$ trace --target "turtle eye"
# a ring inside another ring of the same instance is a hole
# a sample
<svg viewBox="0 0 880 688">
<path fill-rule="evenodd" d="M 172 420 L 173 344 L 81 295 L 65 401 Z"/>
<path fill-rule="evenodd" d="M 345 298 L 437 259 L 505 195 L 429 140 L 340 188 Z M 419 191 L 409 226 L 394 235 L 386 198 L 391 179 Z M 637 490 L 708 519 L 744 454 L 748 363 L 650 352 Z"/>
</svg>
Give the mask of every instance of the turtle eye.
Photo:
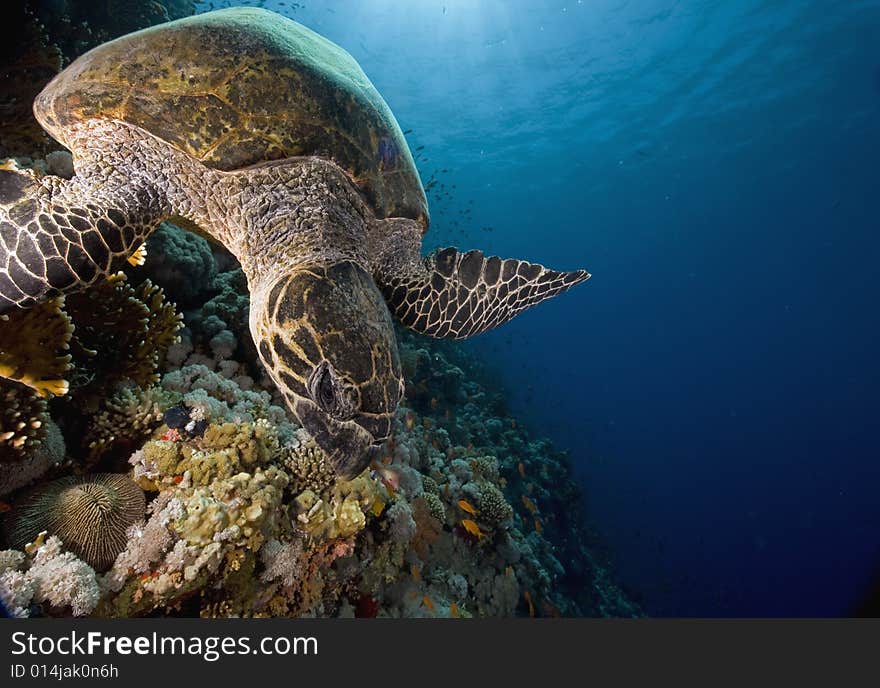
<svg viewBox="0 0 880 688">
<path fill-rule="evenodd" d="M 314 402 L 319 405 L 322 409 L 329 412 L 333 409 L 336 395 L 334 387 L 333 376 L 328 363 L 325 361 L 319 364 L 313 371 L 308 382 L 308 391 Z"/>
<path fill-rule="evenodd" d="M 308 382 L 309 393 L 315 403 L 324 411 L 339 420 L 345 420 L 353 414 L 352 405 L 342 382 L 337 380 L 329 364 L 325 360 L 315 368 Z"/>
<path fill-rule="evenodd" d="M 326 410 L 331 410 L 334 405 L 335 397 L 335 392 L 332 377 L 329 370 L 325 370 L 321 376 L 317 384 L 317 397 L 316 401 Z"/>
</svg>

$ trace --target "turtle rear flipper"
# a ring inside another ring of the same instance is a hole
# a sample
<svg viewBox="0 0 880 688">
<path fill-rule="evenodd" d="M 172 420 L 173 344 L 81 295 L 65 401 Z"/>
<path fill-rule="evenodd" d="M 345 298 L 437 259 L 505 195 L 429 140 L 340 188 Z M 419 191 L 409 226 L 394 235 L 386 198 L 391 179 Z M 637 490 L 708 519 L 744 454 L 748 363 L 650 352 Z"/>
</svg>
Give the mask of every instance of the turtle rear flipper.
<svg viewBox="0 0 880 688">
<path fill-rule="evenodd" d="M 462 253 L 454 248 L 445 248 L 429 256 L 417 267 L 402 275 L 394 275 L 383 283 L 383 292 L 391 310 L 404 325 L 420 333 L 439 338 L 463 339 L 489 330 L 509 320 L 522 311 L 560 293 L 589 278 L 590 274 L 583 270 L 563 272 L 548 269 L 543 266 L 518 260 L 484 256 L 481 251 L 475 250 Z"/>
<path fill-rule="evenodd" d="M 57 294 L 74 290 L 121 269 L 158 221 L 142 209 L 126 206 L 141 203 L 134 194 L 120 194 L 118 202 L 109 203 L 93 194 L 81 179 L 75 177 L 69 181 L 55 176 L 40 176 L 32 170 L 20 168 L 10 160 L 0 164 L 0 313 L 19 307 L 30 307 Z"/>
</svg>

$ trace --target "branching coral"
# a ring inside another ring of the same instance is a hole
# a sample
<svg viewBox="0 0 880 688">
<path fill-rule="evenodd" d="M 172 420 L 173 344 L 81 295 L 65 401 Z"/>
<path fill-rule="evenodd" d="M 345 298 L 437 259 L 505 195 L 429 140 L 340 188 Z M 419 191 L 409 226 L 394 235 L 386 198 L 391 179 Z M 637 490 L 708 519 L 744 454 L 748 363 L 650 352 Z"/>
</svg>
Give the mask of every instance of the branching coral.
<svg viewBox="0 0 880 688">
<path fill-rule="evenodd" d="M 43 398 L 55 395 L 65 395 L 69 389 L 65 377 L 70 368 L 71 355 L 66 354 L 73 331 L 72 323 L 63 310 L 64 298 L 58 297 L 28 309 L 14 311 L 0 319 L 0 376 L 27 385 Z"/>
<path fill-rule="evenodd" d="M 86 290 L 70 295 L 65 305 L 76 327 L 74 337 L 74 360 L 79 376 L 84 382 L 74 392 L 79 399 L 101 398 L 111 393 L 119 382 L 128 380 L 141 387 L 146 387 L 158 381 L 158 365 L 177 336 L 182 321 L 171 303 L 165 302 L 163 291 L 147 280 L 134 289 L 122 278 L 118 276 L 99 283 Z"/>
<path fill-rule="evenodd" d="M 0 462 L 19 462 L 32 455 L 45 437 L 45 426 L 48 420 L 46 401 L 39 396 L 33 389 L 15 382 L 0 379 Z"/>
<path fill-rule="evenodd" d="M 91 458 L 97 458 L 114 445 L 129 444 L 142 440 L 161 423 L 164 412 L 178 401 L 179 395 L 155 386 L 145 389 L 134 387 L 126 387 L 118 391 L 103 403 L 103 409 L 92 417 L 84 442 L 88 447 Z"/>
<path fill-rule="evenodd" d="M 291 491 L 297 494 L 308 490 L 317 495 L 327 496 L 336 480 L 336 474 L 333 468 L 325 459 L 325 454 L 312 439 L 302 440 L 298 438 L 284 447 L 279 463 L 287 470 L 291 477 Z"/>
<path fill-rule="evenodd" d="M 513 509 L 506 499 L 501 491 L 493 484 L 483 480 L 480 484 L 478 503 L 480 517 L 489 524 L 496 527 L 508 522 L 513 516 Z"/>
<path fill-rule="evenodd" d="M 27 485 L 45 474 L 51 469 L 61 463 L 65 456 L 65 442 L 60 430 L 52 420 L 47 417 L 40 428 L 46 434 L 37 447 L 26 447 L 27 455 L 20 461 L 8 461 L 0 460 L 0 498 Z M 4 456 L 4 450 L 0 448 L 0 456 Z"/>
</svg>

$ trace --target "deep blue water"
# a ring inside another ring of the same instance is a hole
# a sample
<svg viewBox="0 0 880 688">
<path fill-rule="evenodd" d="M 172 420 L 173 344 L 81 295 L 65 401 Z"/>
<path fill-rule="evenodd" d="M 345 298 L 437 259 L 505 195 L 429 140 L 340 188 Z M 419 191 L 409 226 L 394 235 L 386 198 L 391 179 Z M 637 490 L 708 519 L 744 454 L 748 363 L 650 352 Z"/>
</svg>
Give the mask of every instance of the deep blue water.
<svg viewBox="0 0 880 688">
<path fill-rule="evenodd" d="M 468 344 L 500 369 L 517 413 L 572 454 L 592 518 L 605 535 L 621 579 L 638 594 L 648 613 L 667 615 L 841 615 L 853 613 L 880 565 L 880 452 L 877 275 L 880 258 L 880 0 L 513 0 L 313 0 L 287 14 L 343 45 L 356 57 L 394 110 L 413 147 L 424 146 L 419 164 L 425 182 L 436 170 L 450 195 L 434 203 L 430 246 L 455 244 L 568 269 L 585 266 L 595 275 L 587 284 Z"/>
</svg>

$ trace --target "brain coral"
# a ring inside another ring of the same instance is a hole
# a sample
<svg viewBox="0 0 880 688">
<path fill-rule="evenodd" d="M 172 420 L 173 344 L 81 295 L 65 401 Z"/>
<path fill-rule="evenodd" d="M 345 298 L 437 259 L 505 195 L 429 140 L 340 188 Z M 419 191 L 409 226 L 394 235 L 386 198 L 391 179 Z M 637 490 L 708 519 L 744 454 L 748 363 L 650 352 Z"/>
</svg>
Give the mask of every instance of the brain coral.
<svg viewBox="0 0 880 688">
<path fill-rule="evenodd" d="M 4 520 L 4 531 L 8 544 L 16 549 L 23 549 L 26 544 L 35 540 L 42 530 L 60 538 L 65 547 L 97 570 L 107 569 L 126 545 L 126 532 L 130 526 L 144 518 L 145 500 L 143 491 L 124 474 L 94 474 L 87 476 L 69 476 L 43 484 L 22 498 Z"/>
</svg>

